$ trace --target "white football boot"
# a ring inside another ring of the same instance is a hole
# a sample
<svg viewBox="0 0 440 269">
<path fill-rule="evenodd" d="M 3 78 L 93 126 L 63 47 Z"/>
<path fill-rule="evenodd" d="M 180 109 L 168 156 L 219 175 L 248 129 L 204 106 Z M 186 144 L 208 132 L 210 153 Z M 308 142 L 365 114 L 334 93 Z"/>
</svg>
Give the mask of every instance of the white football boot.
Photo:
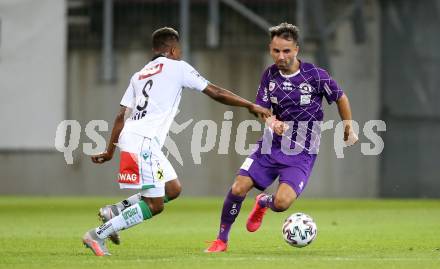
<svg viewBox="0 0 440 269">
<path fill-rule="evenodd" d="M 102 221 L 104 223 L 105 223 L 114 217 L 119 215 L 121 213 L 117 207 L 116 205 L 107 205 L 101 208 L 100 209 L 98 215 Z M 109 238 L 114 244 L 119 245 L 120 243 L 120 237 L 118 232 L 114 232 L 109 235 Z"/>
<path fill-rule="evenodd" d="M 83 235 L 82 241 L 85 246 L 86 247 L 91 249 L 96 256 L 107 256 L 111 255 L 105 245 L 105 240 L 103 239 L 98 238 L 96 234 L 95 229 L 92 229 L 87 232 Z"/>
</svg>

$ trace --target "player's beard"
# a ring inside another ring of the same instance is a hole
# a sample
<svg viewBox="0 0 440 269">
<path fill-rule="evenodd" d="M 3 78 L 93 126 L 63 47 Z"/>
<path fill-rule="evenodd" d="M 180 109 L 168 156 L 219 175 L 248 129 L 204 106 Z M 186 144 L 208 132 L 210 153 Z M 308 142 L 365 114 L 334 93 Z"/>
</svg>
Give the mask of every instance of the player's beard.
<svg viewBox="0 0 440 269">
<path fill-rule="evenodd" d="M 288 61 L 280 61 L 276 63 L 277 66 L 279 70 L 283 71 L 285 73 L 289 72 L 290 70 L 291 65 L 292 67 L 292 62 L 289 63 Z"/>
<path fill-rule="evenodd" d="M 280 61 L 276 62 L 276 67 L 277 65 L 278 69 L 284 73 L 290 73 L 291 71 L 292 66 L 295 64 L 295 59 L 286 59 L 288 60 Z"/>
</svg>

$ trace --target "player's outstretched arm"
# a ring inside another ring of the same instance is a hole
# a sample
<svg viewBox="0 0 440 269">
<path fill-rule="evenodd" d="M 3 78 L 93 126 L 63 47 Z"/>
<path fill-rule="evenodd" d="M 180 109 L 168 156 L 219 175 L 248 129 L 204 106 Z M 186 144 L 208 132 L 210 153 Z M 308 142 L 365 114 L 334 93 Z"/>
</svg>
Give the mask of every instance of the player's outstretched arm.
<svg viewBox="0 0 440 269">
<path fill-rule="evenodd" d="M 351 145 L 355 144 L 358 140 L 357 136 L 354 132 L 352 126 L 352 115 L 349 101 L 348 97 L 344 94 L 336 101 L 338 108 L 339 114 L 344 123 L 344 140 L 346 144 Z"/>
<path fill-rule="evenodd" d="M 243 107 L 247 108 L 249 112 L 253 114 L 258 117 L 264 118 L 268 118 L 272 115 L 271 111 L 258 105 L 251 102 L 227 90 L 210 83 L 209 83 L 207 87 L 202 91 L 207 95 L 213 99 L 223 104 L 227 105 Z"/>
<path fill-rule="evenodd" d="M 124 126 L 125 118 L 126 107 L 122 105 L 115 119 L 114 124 L 109 142 L 106 151 L 97 155 L 91 156 L 92 162 L 100 164 L 110 160 L 112 159 L 114 152 L 116 148 L 116 145 L 115 145 L 118 141 L 119 136 Z"/>
</svg>

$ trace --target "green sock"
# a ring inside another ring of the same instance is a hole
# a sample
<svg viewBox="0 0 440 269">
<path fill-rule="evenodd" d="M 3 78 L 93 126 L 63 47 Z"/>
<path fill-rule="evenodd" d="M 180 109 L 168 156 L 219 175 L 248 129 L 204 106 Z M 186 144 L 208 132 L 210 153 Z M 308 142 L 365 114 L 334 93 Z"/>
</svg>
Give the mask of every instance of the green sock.
<svg viewBox="0 0 440 269">
<path fill-rule="evenodd" d="M 138 204 L 141 209 L 142 214 L 143 218 L 143 220 L 149 219 L 153 217 L 153 215 L 150 209 L 147 204 L 143 201 L 140 201 Z"/>
<path fill-rule="evenodd" d="M 131 206 L 136 204 L 142 200 L 141 194 L 139 193 L 137 193 L 115 204 L 119 210 L 120 211 L 122 211 Z M 164 203 L 169 203 L 167 202 L 172 201 L 172 199 L 169 199 L 168 196 L 165 195 L 163 199 L 164 199 Z"/>
<path fill-rule="evenodd" d="M 104 224 L 94 230 L 99 238 L 104 239 L 108 237 L 112 233 L 125 229 L 127 229 L 140 223 L 147 219 L 154 217 L 149 207 L 144 201 L 140 201 L 140 202 L 127 208 L 119 215 L 114 217 Z"/>
</svg>

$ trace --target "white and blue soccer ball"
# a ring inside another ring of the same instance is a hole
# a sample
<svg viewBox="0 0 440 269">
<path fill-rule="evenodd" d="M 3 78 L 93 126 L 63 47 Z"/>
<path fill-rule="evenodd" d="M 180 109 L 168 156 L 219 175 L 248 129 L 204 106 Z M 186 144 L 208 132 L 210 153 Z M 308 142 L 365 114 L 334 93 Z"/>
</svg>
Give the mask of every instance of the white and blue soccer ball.
<svg viewBox="0 0 440 269">
<path fill-rule="evenodd" d="M 287 218 L 284 222 L 282 229 L 282 234 L 284 239 L 289 245 L 300 248 L 308 245 L 313 242 L 317 235 L 317 226 L 313 219 L 309 216 L 303 213 L 294 213 Z"/>
</svg>

